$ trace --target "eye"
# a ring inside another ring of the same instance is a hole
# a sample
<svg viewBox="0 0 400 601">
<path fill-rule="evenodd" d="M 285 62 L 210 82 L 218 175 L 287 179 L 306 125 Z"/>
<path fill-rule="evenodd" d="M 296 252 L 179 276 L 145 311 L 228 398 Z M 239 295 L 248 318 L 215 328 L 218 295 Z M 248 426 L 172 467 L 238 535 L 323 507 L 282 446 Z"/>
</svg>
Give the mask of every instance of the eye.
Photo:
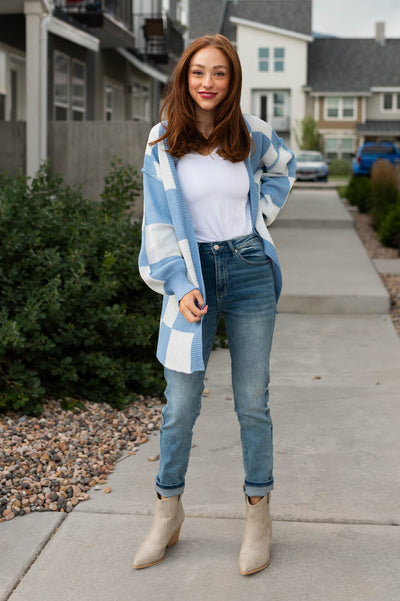
<svg viewBox="0 0 400 601">
<path fill-rule="evenodd" d="M 214 74 L 218 77 L 223 77 L 227 74 L 225 72 L 219 71 L 221 72 L 217 72 Z"/>
<path fill-rule="evenodd" d="M 192 73 L 192 75 L 199 76 L 203 75 L 201 74 L 203 73 L 199 70 L 193 70 Z"/>
</svg>

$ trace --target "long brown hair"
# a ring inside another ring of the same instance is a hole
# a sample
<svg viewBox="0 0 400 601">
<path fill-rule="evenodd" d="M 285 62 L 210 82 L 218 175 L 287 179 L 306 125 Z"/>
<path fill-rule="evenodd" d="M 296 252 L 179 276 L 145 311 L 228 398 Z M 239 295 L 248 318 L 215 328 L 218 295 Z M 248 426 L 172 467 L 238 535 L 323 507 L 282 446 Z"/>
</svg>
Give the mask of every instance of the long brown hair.
<svg viewBox="0 0 400 601">
<path fill-rule="evenodd" d="M 229 40 L 224 36 L 219 34 L 213 36 L 209 35 L 201 37 L 193 41 L 183 53 L 174 70 L 170 84 L 160 110 L 160 120 L 166 117 L 166 131 L 155 143 L 167 138 L 168 152 L 176 158 L 180 158 L 189 152 L 218 146 L 218 155 L 233 162 L 243 161 L 248 157 L 251 146 L 251 139 L 240 108 L 240 100 L 242 80 L 242 73 L 240 61 L 236 50 Z M 227 59 L 230 67 L 230 81 L 228 93 L 222 102 L 216 107 L 215 126 L 213 132 L 208 139 L 199 132 L 196 125 L 195 101 L 191 98 L 188 88 L 188 72 L 191 59 L 199 50 L 209 46 L 216 48 L 223 52 Z"/>
</svg>

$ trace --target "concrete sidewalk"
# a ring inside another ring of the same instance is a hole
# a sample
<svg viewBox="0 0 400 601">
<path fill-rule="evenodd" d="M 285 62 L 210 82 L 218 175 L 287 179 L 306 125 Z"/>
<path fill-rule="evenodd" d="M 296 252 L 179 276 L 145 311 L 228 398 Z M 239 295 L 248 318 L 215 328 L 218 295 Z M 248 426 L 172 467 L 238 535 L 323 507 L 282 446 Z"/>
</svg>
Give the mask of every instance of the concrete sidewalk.
<svg viewBox="0 0 400 601">
<path fill-rule="evenodd" d="M 184 501 L 186 516 L 179 543 L 168 551 L 165 561 L 150 569 L 135 571 L 130 567 L 134 552 L 151 524 L 154 499 L 153 486 L 158 463 L 147 459 L 158 454 L 158 433 L 133 456 L 122 459 L 108 481 L 112 494 L 93 490 L 90 501 L 79 504 L 71 514 L 34 514 L 0 525 L 0 601 L 143 601 L 171 599 L 178 601 L 237 601 L 249 598 L 258 601 L 398 601 L 400 597 L 400 440 L 398 427 L 400 412 L 400 341 L 387 313 L 388 297 L 372 264 L 367 259 L 335 191 L 300 189 L 292 195 L 272 233 L 282 259 L 285 285 L 280 305 L 271 366 L 271 411 L 274 422 L 276 486 L 272 498 L 274 529 L 271 567 L 248 578 L 239 574 L 237 564 L 244 522 L 243 477 L 239 432 L 231 395 L 229 351 L 214 351 L 209 366 L 202 414 L 197 421 Z M 315 212 L 306 207 L 318 206 L 318 225 Z M 341 241 L 349 253 L 340 252 Z M 307 239 L 308 249 L 305 255 L 303 240 Z"/>
</svg>

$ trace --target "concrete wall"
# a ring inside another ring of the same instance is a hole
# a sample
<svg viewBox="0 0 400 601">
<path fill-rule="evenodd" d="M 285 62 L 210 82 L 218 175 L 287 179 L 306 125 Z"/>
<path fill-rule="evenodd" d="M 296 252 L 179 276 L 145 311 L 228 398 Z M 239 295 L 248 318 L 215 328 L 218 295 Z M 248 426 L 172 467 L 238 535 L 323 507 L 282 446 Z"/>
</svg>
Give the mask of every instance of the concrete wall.
<svg viewBox="0 0 400 601">
<path fill-rule="evenodd" d="M 26 165 L 25 153 L 26 143 L 26 124 L 23 122 L 6 122 L 2 121 L 0 124 L 0 173 L 8 172 L 13 173 L 19 169 L 22 169 L 25 173 Z"/>
<path fill-rule="evenodd" d="M 151 125 L 143 122 L 105 122 L 49 122 L 48 127 L 48 152 L 54 171 L 63 175 L 66 182 L 70 185 L 78 184 L 82 186 L 84 197 L 99 201 L 103 188 L 105 175 L 109 172 L 110 162 L 115 155 L 123 159 L 124 163 L 128 163 L 136 167 L 140 175 L 147 138 Z M 136 202 L 135 214 L 140 217 L 142 213 L 142 204 L 139 198 Z"/>
</svg>

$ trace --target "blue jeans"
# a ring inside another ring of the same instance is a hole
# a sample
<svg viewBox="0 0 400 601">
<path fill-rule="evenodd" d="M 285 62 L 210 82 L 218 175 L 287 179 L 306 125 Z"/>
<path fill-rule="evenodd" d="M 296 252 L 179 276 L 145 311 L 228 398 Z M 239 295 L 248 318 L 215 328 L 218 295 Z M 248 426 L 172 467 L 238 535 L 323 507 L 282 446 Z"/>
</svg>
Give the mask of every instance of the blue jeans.
<svg viewBox="0 0 400 601">
<path fill-rule="evenodd" d="M 206 367 L 211 351 L 219 318 L 224 315 L 231 359 L 234 406 L 239 421 L 245 477 L 244 490 L 248 496 L 264 496 L 273 489 L 273 460 L 272 425 L 268 403 L 269 360 L 276 314 L 276 302 L 274 282 L 270 259 L 265 255 L 262 241 L 255 233 L 228 241 L 199 244 L 200 255 L 208 308 L 202 324 L 204 362 Z M 183 492 L 191 447 L 193 426 L 200 412 L 205 372 L 200 370 L 190 374 L 165 369 L 167 403 L 164 408 L 160 437 L 160 466 L 156 481 L 156 491 L 166 497 L 177 495 Z"/>
</svg>

